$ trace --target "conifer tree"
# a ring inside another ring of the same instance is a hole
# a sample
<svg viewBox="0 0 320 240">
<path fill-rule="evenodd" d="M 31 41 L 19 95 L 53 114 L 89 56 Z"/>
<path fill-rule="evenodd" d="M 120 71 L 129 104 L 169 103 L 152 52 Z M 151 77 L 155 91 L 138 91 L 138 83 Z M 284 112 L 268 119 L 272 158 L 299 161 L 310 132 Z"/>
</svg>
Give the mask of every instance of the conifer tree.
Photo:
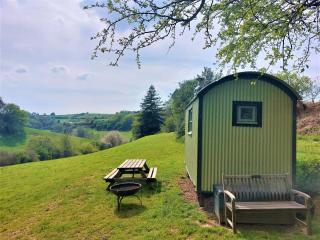
<svg viewBox="0 0 320 240">
<path fill-rule="evenodd" d="M 137 118 L 137 122 L 134 126 L 133 132 L 135 138 L 139 138 L 145 136 L 154 134 L 160 131 L 160 128 L 163 120 L 161 114 L 162 109 L 161 104 L 161 100 L 155 89 L 153 85 L 151 85 L 149 89 L 140 106 L 141 106 L 141 111 Z M 134 129 L 137 128 L 139 129 Z"/>
</svg>

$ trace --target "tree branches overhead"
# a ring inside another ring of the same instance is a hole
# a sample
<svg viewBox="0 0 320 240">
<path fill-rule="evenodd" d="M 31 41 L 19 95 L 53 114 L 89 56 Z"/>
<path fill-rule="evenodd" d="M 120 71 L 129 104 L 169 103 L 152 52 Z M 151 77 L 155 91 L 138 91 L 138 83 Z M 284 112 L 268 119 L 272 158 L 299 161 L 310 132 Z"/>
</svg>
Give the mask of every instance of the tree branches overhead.
<svg viewBox="0 0 320 240">
<path fill-rule="evenodd" d="M 209 48 L 217 45 L 218 49 L 217 58 L 222 65 L 230 64 L 234 68 L 242 67 L 249 64 L 254 68 L 257 59 L 262 56 L 271 66 L 280 62 L 283 68 L 291 67 L 303 70 L 307 67 L 311 52 L 319 53 L 320 47 L 320 33 L 319 29 L 320 5 L 320 0 L 268 0 L 264 1 L 256 0 L 224 0 L 220 1 L 210 0 L 110 0 L 83 7 L 87 9 L 92 8 L 102 8 L 107 10 L 106 18 L 100 19 L 106 23 L 106 27 L 92 38 L 98 40 L 97 45 L 93 52 L 92 58 L 97 57 L 99 52 L 112 54 L 114 58 L 110 64 L 116 66 L 123 55 L 130 51 L 135 53 L 137 62 L 140 67 L 140 50 L 167 38 L 171 40 L 170 48 L 174 46 L 177 36 L 182 35 L 187 31 L 193 31 L 193 35 L 202 34 L 205 41 L 203 48 Z"/>
</svg>

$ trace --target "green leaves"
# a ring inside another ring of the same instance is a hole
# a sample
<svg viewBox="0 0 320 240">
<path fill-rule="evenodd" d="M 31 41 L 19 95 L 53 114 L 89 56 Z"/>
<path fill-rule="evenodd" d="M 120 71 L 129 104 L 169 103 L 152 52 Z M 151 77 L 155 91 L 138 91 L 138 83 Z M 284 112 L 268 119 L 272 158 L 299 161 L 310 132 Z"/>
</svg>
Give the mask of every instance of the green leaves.
<svg viewBox="0 0 320 240">
<path fill-rule="evenodd" d="M 256 60 L 262 57 L 271 65 L 280 64 L 284 70 L 290 68 L 297 70 L 304 71 L 312 51 L 318 53 L 320 48 L 319 41 L 320 32 L 319 19 L 319 1 L 303 1 L 267 0 L 263 1 L 257 0 L 236 0 L 232 1 L 226 0 L 219 1 L 209 0 L 181 0 L 173 1 L 139 0 L 131 1 L 109 0 L 107 4 L 99 3 L 85 7 L 85 9 L 97 7 L 108 7 L 109 13 L 106 19 L 106 26 L 94 39 L 99 40 L 93 54 L 93 58 L 97 57 L 98 52 L 113 54 L 116 58 L 110 65 L 117 66 L 119 59 L 129 51 L 133 51 L 136 55 L 136 61 L 140 67 L 140 50 L 165 39 L 172 39 L 169 48 L 173 46 L 177 36 L 185 34 L 185 30 L 192 30 L 194 34 L 192 41 L 197 34 L 202 34 L 205 41 L 203 48 L 218 47 L 217 56 L 221 66 L 227 66 L 235 69 L 249 65 L 255 67 Z M 192 28 L 191 22 L 197 22 Z M 124 27 L 127 31 L 123 32 Z"/>
</svg>

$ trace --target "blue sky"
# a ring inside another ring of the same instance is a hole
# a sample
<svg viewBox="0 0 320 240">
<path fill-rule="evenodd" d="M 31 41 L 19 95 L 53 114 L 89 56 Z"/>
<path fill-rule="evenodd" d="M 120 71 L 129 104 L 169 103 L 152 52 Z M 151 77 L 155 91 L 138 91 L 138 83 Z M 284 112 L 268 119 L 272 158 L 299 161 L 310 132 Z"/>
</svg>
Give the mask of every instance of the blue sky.
<svg viewBox="0 0 320 240">
<path fill-rule="evenodd" d="M 31 112 L 47 113 L 54 112 L 59 114 L 66 113 L 93 112 L 110 113 L 122 110 L 139 110 L 139 105 L 150 84 L 154 84 L 161 97 L 165 100 L 181 81 L 192 78 L 201 72 L 204 66 L 214 68 L 215 56 L 215 49 L 202 50 L 203 42 L 200 36 L 195 41 L 191 42 L 191 33 L 179 38 L 174 48 L 167 52 L 169 41 L 159 43 L 147 49 L 142 52 L 142 68 L 138 69 L 133 57 L 129 55 L 124 57 L 117 68 L 108 66 L 110 60 L 107 55 L 101 55 L 95 60 L 90 59 L 95 43 L 89 39 L 104 26 L 100 21 L 96 11 L 84 11 L 81 7 L 82 2 L 77 0 L 34 1 L 30 0 L 1 0 L 0 55 L 0 95 L 5 102 L 12 102 Z M 305 73 L 311 77 L 319 76 L 320 63 L 319 56 L 312 55 L 310 69 Z"/>
</svg>

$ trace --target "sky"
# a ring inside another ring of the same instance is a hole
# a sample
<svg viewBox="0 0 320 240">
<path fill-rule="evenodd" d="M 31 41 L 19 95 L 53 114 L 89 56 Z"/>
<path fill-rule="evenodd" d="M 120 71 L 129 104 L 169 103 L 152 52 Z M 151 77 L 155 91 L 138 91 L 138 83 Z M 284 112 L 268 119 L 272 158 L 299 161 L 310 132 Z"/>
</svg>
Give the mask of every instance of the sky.
<svg viewBox="0 0 320 240">
<path fill-rule="evenodd" d="M 105 26 L 99 19 L 102 12 L 92 11 L 86 11 L 82 9 L 83 1 L 75 0 L 56 0 L 52 1 L 28 0 L 0 0 L 0 95 L 5 103 L 13 103 L 30 112 L 47 113 L 55 112 L 57 114 L 89 112 L 94 113 L 112 113 L 123 110 L 138 110 L 141 101 L 150 85 L 153 84 L 163 100 L 167 100 L 169 95 L 178 87 L 178 83 L 190 79 L 201 73 L 204 66 L 215 69 L 215 49 L 202 50 L 203 40 L 199 37 L 192 41 L 190 33 L 177 39 L 176 46 L 168 52 L 169 41 L 163 41 L 141 52 L 142 68 L 138 69 L 135 59 L 130 55 L 123 57 L 118 67 L 112 67 L 108 65 L 111 59 L 106 53 L 91 61 L 91 54 L 96 42 L 89 39 Z M 319 55 L 311 55 L 310 68 L 304 73 L 312 78 L 320 75 L 319 71 L 320 67 Z"/>
</svg>

